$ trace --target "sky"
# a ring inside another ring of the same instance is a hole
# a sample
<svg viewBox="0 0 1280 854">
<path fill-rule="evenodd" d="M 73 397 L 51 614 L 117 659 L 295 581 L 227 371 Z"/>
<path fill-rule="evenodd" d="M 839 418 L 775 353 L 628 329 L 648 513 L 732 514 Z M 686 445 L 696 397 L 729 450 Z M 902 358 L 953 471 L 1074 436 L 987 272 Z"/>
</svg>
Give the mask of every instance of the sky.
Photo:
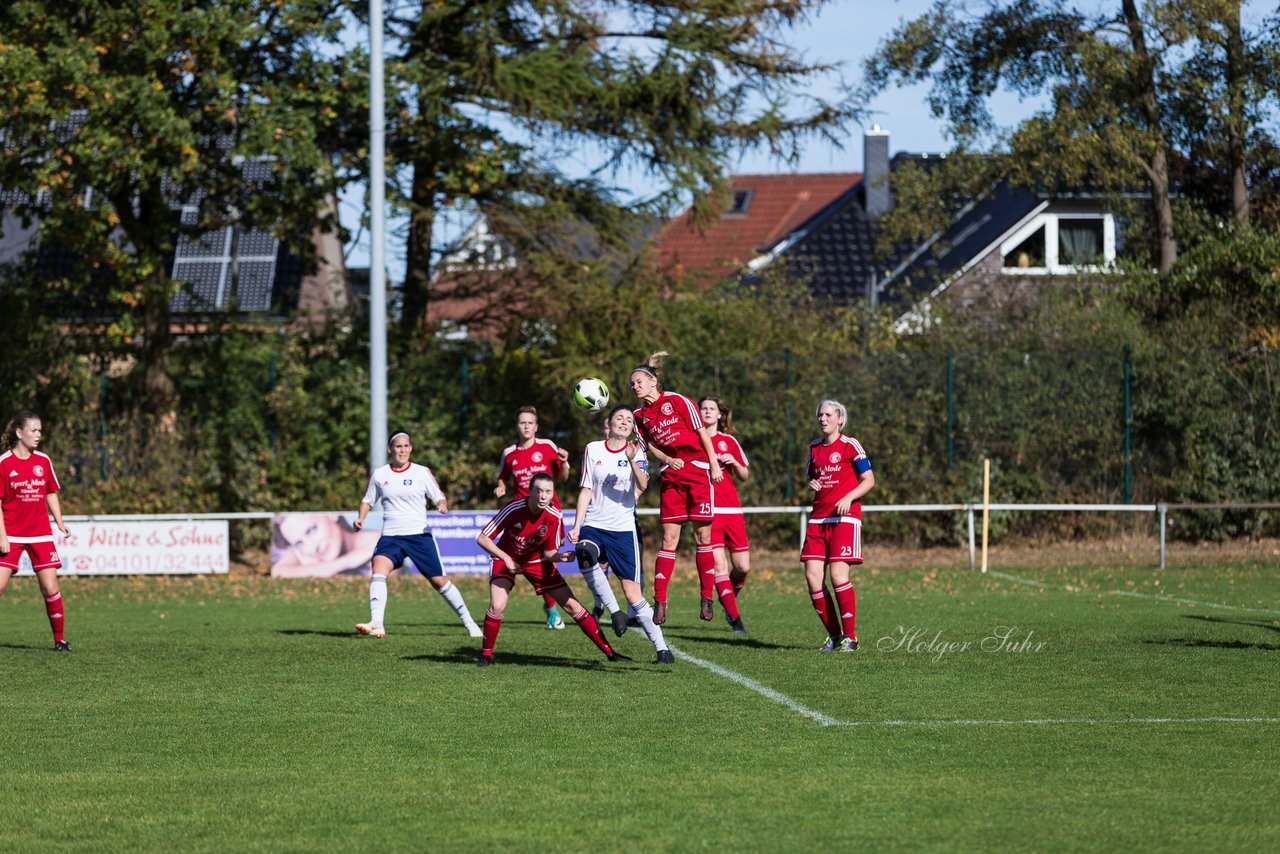
<svg viewBox="0 0 1280 854">
<path fill-rule="evenodd" d="M 857 83 L 862 62 L 902 21 L 913 19 L 928 10 L 934 0 L 832 0 L 809 21 L 792 30 L 787 38 L 812 62 L 843 63 L 842 73 L 848 82 Z M 950 148 L 941 122 L 931 117 L 925 100 L 927 86 L 890 90 L 870 104 L 871 120 L 890 133 L 890 155 L 900 151 L 940 153 Z M 863 171 L 862 128 L 851 126 L 842 148 L 823 140 L 811 140 L 794 166 L 774 160 L 759 152 L 745 155 L 732 165 L 735 173 Z M 1033 108 L 1011 96 L 997 96 L 991 107 L 998 122 L 1011 123 L 1031 113 Z M 363 197 L 363 187 L 344 194 L 340 211 L 344 225 L 353 230 L 358 224 Z M 404 272 L 404 245 L 389 233 L 386 253 L 388 272 L 393 282 L 401 280 Z M 348 246 L 348 266 L 368 266 L 368 234 L 363 234 L 361 240 Z M 839 95 L 839 80 L 834 76 L 814 84 L 812 93 L 833 98 Z M 464 229 L 468 223 L 460 220 L 449 225 L 454 229 Z M 625 186 L 630 179 L 625 173 L 617 178 Z M 388 230 L 393 231 L 397 223 L 388 221 Z"/>
</svg>

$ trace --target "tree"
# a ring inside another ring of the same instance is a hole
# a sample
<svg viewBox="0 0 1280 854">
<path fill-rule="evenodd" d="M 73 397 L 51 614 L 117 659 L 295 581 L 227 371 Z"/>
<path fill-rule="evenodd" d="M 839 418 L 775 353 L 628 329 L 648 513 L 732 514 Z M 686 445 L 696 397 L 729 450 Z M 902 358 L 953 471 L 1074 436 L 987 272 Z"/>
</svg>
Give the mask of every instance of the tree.
<svg viewBox="0 0 1280 854">
<path fill-rule="evenodd" d="M 633 214 L 657 210 L 672 199 L 693 197 L 709 211 L 731 158 L 751 147 L 766 147 L 782 158 L 794 158 L 804 137 L 815 133 L 835 140 L 847 107 L 803 94 L 804 84 L 832 67 L 806 61 L 782 39 L 786 31 L 820 5 L 821 0 L 639 0 L 607 5 L 589 0 L 446 0 L 405 4 L 387 20 L 398 54 L 388 65 L 393 103 L 388 149 L 403 185 L 398 200 L 409 212 L 408 264 L 402 321 L 407 337 L 423 326 L 434 268 L 444 248 L 433 241 L 441 211 L 459 208 L 482 216 L 519 257 L 526 277 L 538 254 L 564 260 L 575 252 L 580 234 L 602 247 L 629 248 L 635 235 Z M 653 178 L 658 191 L 630 205 L 607 183 L 610 174 L 632 168 Z M 567 169 L 564 163 L 588 161 L 598 154 L 594 168 Z"/>
<path fill-rule="evenodd" d="M 333 4 L 320 0 L 225 0 L 216 3 L 88 0 L 17 0 L 0 6 L 0 128 L 0 185 L 16 197 L 16 210 L 26 221 L 39 220 L 40 240 L 61 244 L 76 261 L 54 285 L 81 292 L 94 282 L 105 283 L 118 337 L 127 341 L 141 332 L 140 354 L 150 405 L 158 411 L 170 404 L 176 391 L 169 367 L 170 326 L 169 301 L 178 283 L 169 280 L 165 261 L 182 232 L 193 236 L 230 223 L 273 231 L 302 258 L 311 257 L 310 236 L 322 218 L 323 201 L 336 182 L 330 134 L 345 113 L 344 62 L 323 56 L 323 44 L 337 35 Z M 242 164 L 255 160 L 270 163 L 265 175 L 249 183 Z M 185 204 L 197 207 L 195 218 L 182 222 L 177 211 Z"/>
<path fill-rule="evenodd" d="M 867 95 L 880 91 L 895 81 L 933 83 L 928 103 L 935 114 L 946 119 L 961 148 L 994 136 L 1004 155 L 990 168 L 1024 186 L 1088 185 L 1118 193 L 1146 184 L 1158 269 L 1163 277 L 1173 273 L 1179 242 L 1174 206 L 1173 170 L 1195 154 L 1196 141 L 1222 139 L 1215 170 L 1230 193 L 1236 222 L 1248 221 L 1246 174 L 1250 145 L 1275 109 L 1275 21 L 1265 19 L 1245 31 L 1239 0 L 1137 3 L 1132 0 L 1095 12 L 1058 0 L 1020 0 L 989 3 L 981 14 L 969 15 L 955 4 L 939 0 L 928 13 L 894 31 L 867 62 Z M 1048 106 L 1009 131 L 998 128 L 985 103 L 1002 86 L 1026 97 L 1047 96 Z"/>
</svg>

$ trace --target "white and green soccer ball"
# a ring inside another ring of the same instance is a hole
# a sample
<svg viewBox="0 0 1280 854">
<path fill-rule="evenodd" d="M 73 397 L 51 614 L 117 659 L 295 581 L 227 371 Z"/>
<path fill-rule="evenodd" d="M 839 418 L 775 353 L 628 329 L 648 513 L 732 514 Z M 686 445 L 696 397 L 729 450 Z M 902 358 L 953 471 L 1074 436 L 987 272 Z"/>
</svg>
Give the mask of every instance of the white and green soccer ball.
<svg viewBox="0 0 1280 854">
<path fill-rule="evenodd" d="M 610 394 L 608 387 L 602 380 L 594 377 L 587 377 L 579 381 L 574 387 L 574 402 L 577 407 L 589 413 L 597 413 L 601 411 L 609 404 Z"/>
</svg>

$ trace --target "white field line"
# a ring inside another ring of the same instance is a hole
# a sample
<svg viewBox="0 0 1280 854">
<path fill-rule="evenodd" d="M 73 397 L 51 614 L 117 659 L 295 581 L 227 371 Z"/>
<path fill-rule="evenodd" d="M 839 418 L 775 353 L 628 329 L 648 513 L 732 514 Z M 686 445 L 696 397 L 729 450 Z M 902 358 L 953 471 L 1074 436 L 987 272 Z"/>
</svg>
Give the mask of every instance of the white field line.
<svg viewBox="0 0 1280 854">
<path fill-rule="evenodd" d="M 1105 595 L 1150 599 L 1188 605 L 1263 614 L 1280 616 L 1280 610 L 1239 606 L 1170 596 L 1163 594 L 1153 594 L 1122 590 L 1101 591 Z M 1016 583 L 1043 589 L 1057 589 L 1043 583 L 1002 572 L 992 571 L 987 573 Z M 1077 591 L 1086 593 L 1091 591 Z"/>
<path fill-rule="evenodd" d="M 1070 725 L 1093 726 L 1196 724 L 1280 724 L 1280 718 L 1266 717 L 1194 717 L 1184 718 L 1162 717 L 1136 718 L 1063 718 L 1011 719 L 840 720 L 817 711 L 755 680 L 724 667 L 689 654 L 670 644 L 670 649 L 680 660 L 694 664 L 778 703 L 822 726 L 855 727 L 907 727 L 1046 725 Z"/>
</svg>

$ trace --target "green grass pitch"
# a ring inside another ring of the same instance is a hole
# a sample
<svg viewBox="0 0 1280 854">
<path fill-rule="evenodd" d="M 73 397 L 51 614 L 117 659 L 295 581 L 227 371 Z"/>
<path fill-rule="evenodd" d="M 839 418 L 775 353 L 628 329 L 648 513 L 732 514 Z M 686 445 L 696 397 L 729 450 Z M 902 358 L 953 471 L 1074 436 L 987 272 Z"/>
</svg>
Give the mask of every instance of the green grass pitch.
<svg viewBox="0 0 1280 854">
<path fill-rule="evenodd" d="M 1164 571 L 1117 567 L 1009 569 L 983 576 L 956 570 L 867 571 L 858 579 L 860 651 L 820 655 L 822 635 L 797 570 L 780 568 L 750 581 L 741 602 L 750 637 L 733 637 L 722 620 L 700 623 L 688 566 L 673 588 L 667 633 L 679 656 L 675 668 L 654 666 L 652 647 L 635 628 L 616 644 L 636 662 L 608 664 L 577 629 L 546 631 L 537 597 L 514 596 L 491 669 L 473 667 L 478 647 L 419 576 L 392 578 L 385 640 L 359 638 L 350 629 L 368 614 L 363 580 L 279 581 L 264 578 L 64 579 L 71 655 L 54 655 L 34 580 L 15 580 L 0 603 L 3 807 L 0 811 L 0 851 L 444 851 L 655 850 L 664 851 L 975 850 L 1280 850 L 1280 708 L 1280 563 L 1224 563 Z M 477 619 L 487 603 L 482 579 L 457 579 Z"/>
</svg>

